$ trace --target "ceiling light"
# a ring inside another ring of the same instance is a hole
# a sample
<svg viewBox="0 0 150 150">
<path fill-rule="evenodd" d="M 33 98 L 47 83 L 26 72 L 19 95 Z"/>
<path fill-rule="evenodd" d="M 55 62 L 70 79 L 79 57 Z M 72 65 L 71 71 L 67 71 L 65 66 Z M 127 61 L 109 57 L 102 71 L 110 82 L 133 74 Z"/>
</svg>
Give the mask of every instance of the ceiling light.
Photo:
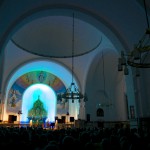
<svg viewBox="0 0 150 150">
<path fill-rule="evenodd" d="M 127 75 L 129 74 L 127 66 L 130 65 L 128 66 L 134 67 L 138 69 L 139 68 L 150 68 L 150 59 L 149 61 L 150 55 L 150 30 L 148 18 L 146 6 L 145 0 L 144 1 L 144 5 L 146 17 L 147 22 L 147 26 L 148 26 L 143 36 L 136 45 L 135 45 L 133 50 L 128 54 L 125 54 L 122 50 L 121 52 L 121 56 L 118 60 L 118 71 L 123 71 L 124 69 L 124 74 Z M 138 75 L 136 76 L 139 76 L 139 72 L 138 70 Z"/>
<path fill-rule="evenodd" d="M 72 30 L 73 28 L 72 34 L 73 32 L 72 37 L 72 58 L 71 56 L 72 60 L 72 81 L 70 85 L 66 90 L 64 93 L 59 93 L 57 99 L 60 100 L 65 99 L 66 103 L 68 100 L 71 100 L 73 104 L 75 100 L 78 100 L 80 103 L 81 99 L 84 99 L 84 101 L 87 101 L 87 97 L 86 94 L 83 95 L 78 88 L 75 83 L 73 79 L 74 77 L 74 12 L 73 15 L 73 26 Z"/>
</svg>

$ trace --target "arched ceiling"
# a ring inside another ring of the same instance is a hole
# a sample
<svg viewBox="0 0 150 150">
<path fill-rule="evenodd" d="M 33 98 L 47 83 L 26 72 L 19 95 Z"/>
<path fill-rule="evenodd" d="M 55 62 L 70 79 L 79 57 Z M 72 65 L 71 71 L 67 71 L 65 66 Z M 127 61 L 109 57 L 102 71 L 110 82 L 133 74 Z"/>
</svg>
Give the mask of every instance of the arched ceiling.
<svg viewBox="0 0 150 150">
<path fill-rule="evenodd" d="M 102 39 L 102 35 L 100 31 L 95 27 L 87 22 L 84 21 L 73 17 L 72 13 L 71 11 L 70 13 L 72 16 L 46 16 L 39 18 L 37 18 L 26 24 L 22 27 L 13 35 L 12 40 L 18 47 L 34 54 L 42 55 L 42 56 L 63 57 L 70 57 L 72 54 L 72 50 L 73 50 L 75 55 L 81 55 L 91 51 L 97 48 L 100 44 Z M 74 49 L 73 49 L 73 45 L 74 45 Z"/>
<path fill-rule="evenodd" d="M 73 40 L 73 16 L 72 18 L 73 11 L 75 16 L 74 23 L 74 45 L 75 55 L 81 55 L 89 52 L 93 50 L 98 47 L 101 42 L 102 38 L 101 30 L 97 28 L 94 24 L 96 18 L 93 18 L 94 14 L 96 14 L 97 7 L 92 4 L 91 9 L 94 8 L 95 6 L 95 13 L 94 9 L 90 11 L 87 6 L 87 10 L 79 8 L 79 2 L 75 5 L 71 5 L 75 2 L 70 2 L 70 5 L 65 5 L 61 3 L 57 7 L 53 7 L 52 2 L 43 1 L 43 3 L 38 3 L 35 5 L 33 1 L 22 1 L 22 9 L 20 9 L 19 3 L 15 5 L 11 2 L 9 3 L 12 5 L 13 9 L 18 6 L 19 8 L 13 11 L 13 12 L 10 18 L 8 18 L 4 15 L 6 19 L 12 20 L 10 19 L 12 18 L 14 21 L 11 27 L 15 26 L 16 30 L 11 38 L 14 43 L 20 48 L 32 53 L 43 56 L 62 57 L 69 57 L 73 54 L 71 53 Z M 119 27 L 116 29 L 119 35 L 122 32 L 117 23 L 125 24 L 119 21 L 123 19 L 118 16 L 116 19 L 112 14 L 116 14 L 118 6 L 121 8 L 124 3 L 118 2 L 117 5 L 110 3 L 111 7 L 110 8 L 116 7 L 116 9 L 103 8 L 107 6 L 104 2 L 95 2 L 95 4 L 99 5 L 101 9 L 98 13 L 98 18 L 106 21 L 105 24 L 108 27 L 107 25 L 110 24 L 109 27 Z M 139 3 L 143 8 L 143 0 L 135 0 L 134 2 L 130 3 L 131 5 L 129 12 L 133 9 L 133 3 L 135 7 L 139 9 Z M 11 6 L 8 6 L 9 2 L 5 1 L 1 2 L 2 9 L 7 4 L 4 10 L 6 10 Z M 148 0 L 146 0 L 147 8 L 149 14 L 149 7 L 150 5 Z M 110 34 L 108 39 L 115 40 Z M 19 16 L 15 21 L 14 15 Z M 137 20 L 136 19 L 133 12 L 133 19 Z M 126 20 L 129 19 L 130 21 L 130 17 L 127 17 Z M 123 11 L 121 15 L 124 15 Z M 103 29 L 103 33 L 105 32 Z M 123 30 L 126 28 L 121 29 Z M 65 6 L 65 8 L 62 7 Z"/>
<path fill-rule="evenodd" d="M 41 9 L 44 3 L 40 3 L 40 5 L 35 9 L 38 11 L 29 11 L 31 6 L 27 8 L 28 15 L 22 12 L 23 15 L 19 16 L 18 25 L 16 22 L 16 30 L 12 35 L 11 40 L 21 49 L 28 51 L 28 52 L 42 56 L 55 57 L 70 57 L 72 54 L 72 46 L 74 41 L 74 55 L 82 55 L 96 49 L 99 45 L 104 46 L 100 48 L 106 49 L 109 47 L 110 50 L 115 48 L 110 43 L 115 39 L 110 36 L 110 33 L 108 37 L 103 37 L 106 35 L 105 32 L 106 30 L 101 31 L 102 26 L 95 24 L 100 21 L 89 13 L 91 11 L 86 11 L 78 9 L 74 10 L 71 6 L 69 10 L 65 8 L 57 9 L 55 7 L 51 9 L 49 7 L 45 7 L 45 9 Z M 108 17 L 104 9 L 105 15 L 103 14 L 102 15 L 106 20 L 111 18 L 111 12 L 110 10 Z M 117 21 L 114 21 L 114 25 L 111 19 L 110 21 L 111 25 L 117 26 L 117 22 L 119 22 L 119 16 Z M 138 0 L 138 3 L 142 5 L 142 0 Z M 73 12 L 74 14 L 74 27 L 73 24 Z M 137 0 L 135 0 L 135 4 L 137 4 Z M 72 33 L 74 28 L 74 34 Z M 118 32 L 120 29 L 118 27 Z M 149 9 L 149 3 L 148 6 Z M 15 25 L 15 20 L 14 23 Z M 106 19 L 105 16 L 106 15 Z"/>
<path fill-rule="evenodd" d="M 102 34 L 100 28 L 102 28 L 103 27 L 96 28 L 95 22 L 95 18 L 92 17 L 91 14 L 84 13 L 79 10 L 71 9 L 55 9 L 57 8 L 49 9 L 45 8 L 31 13 L 28 16 L 24 17 L 22 25 L 20 25 L 11 39 L 20 48 L 37 55 L 49 57 L 69 57 L 72 55 L 73 43 L 74 45 L 74 55 L 82 55 L 91 51 L 97 48 L 100 44 L 102 40 Z M 144 10 L 144 5 L 143 0 L 138 0 L 134 1 L 139 3 L 142 7 Z M 148 15 L 149 13 L 150 3 L 146 0 L 146 4 Z M 109 34 L 108 38 L 112 38 Z M 73 18 L 73 12 L 74 14 L 74 21 Z M 73 20 L 74 22 L 74 27 L 73 24 Z M 116 23 L 120 21 L 118 19 L 118 21 Z M 103 32 L 105 32 L 104 29 Z"/>
<path fill-rule="evenodd" d="M 8 32 L 10 32 L 13 27 L 18 26 L 14 35 L 13 33 L 12 41 L 21 48 L 27 51 L 32 53 L 46 56 L 67 57 L 71 56 L 72 42 L 72 14 L 75 9 L 75 32 L 74 37 L 75 55 L 80 55 L 88 52 L 98 46 L 100 42 L 101 38 L 101 33 L 94 25 L 92 20 L 88 21 L 87 16 L 89 15 L 93 16 L 98 15 L 106 21 L 105 24 L 110 23 L 112 27 L 117 27 L 118 33 L 123 33 L 119 30 L 125 30 L 124 23 L 130 21 L 131 26 L 130 16 L 124 17 L 124 22 L 120 21 L 123 19 L 120 16 L 124 16 L 124 10 L 128 16 L 133 9 L 133 16 L 132 20 L 135 19 L 136 21 L 136 16 L 140 16 L 141 14 L 135 16 L 134 13 L 136 14 L 135 9 L 137 12 L 137 8 L 141 12 L 142 8 L 144 8 L 143 4 L 143 0 L 135 0 L 131 2 L 129 1 L 126 2 L 127 6 L 123 7 L 126 3 L 117 1 L 117 3 L 111 2 L 109 7 L 104 1 L 94 3 L 89 1 L 87 7 L 82 8 L 84 3 L 85 2 L 74 2 L 70 1 L 70 4 L 60 2 L 49 2 L 44 0 L 43 2 L 38 1 L 35 5 L 34 1 L 28 0 L 20 2 L 14 4 L 12 1 L 2 0 L 0 4 L 1 8 L 2 18 L 0 19 L 5 19 L 1 28 L 5 27 L 9 27 L 9 22 L 11 27 Z M 149 13 L 150 4 L 149 0 L 145 0 L 146 2 L 148 13 Z M 120 11 L 120 14 L 118 14 L 118 6 L 121 8 L 129 7 L 129 10 L 124 9 Z M 10 15 L 6 15 L 9 9 L 12 14 Z M 118 23 L 122 23 L 120 24 L 124 28 L 119 28 Z M 22 21 L 24 24 L 17 26 Z M 86 15 L 82 15 L 84 11 Z M 132 6 L 128 7 L 129 3 Z M 56 8 L 57 3 L 58 5 L 57 10 Z M 138 5 L 142 6 L 141 9 Z M 131 37 L 130 33 L 128 37 Z M 109 35 L 109 38 L 113 39 Z M 13 22 L 11 25 L 11 21 Z M 62 7 L 65 6 L 65 8 Z M 58 10 L 59 6 L 59 12 Z M 4 43 L 4 41 L 1 42 Z"/>
<path fill-rule="evenodd" d="M 33 60 L 35 61 L 33 61 L 22 66 L 14 73 L 8 83 L 7 89 L 6 92 L 6 94 L 13 85 L 14 84 L 16 84 L 23 88 L 25 88 L 32 84 L 37 83 L 39 83 L 39 81 L 36 81 L 35 78 L 37 78 L 40 74 L 38 73 L 42 71 L 45 75 L 45 82 L 43 81 L 44 84 L 49 84 L 49 81 L 52 82 L 58 82 L 54 84 L 52 83 L 51 82 L 51 86 L 57 91 L 62 90 L 64 90 L 65 85 L 67 87 L 69 86 L 72 79 L 71 74 L 69 71 L 58 63 L 54 61 L 39 60 L 37 61 Z M 78 86 L 76 79 L 74 79 L 75 84 Z M 29 79 L 30 81 L 25 77 L 29 76 Z M 31 80 L 34 79 L 34 82 Z"/>
</svg>

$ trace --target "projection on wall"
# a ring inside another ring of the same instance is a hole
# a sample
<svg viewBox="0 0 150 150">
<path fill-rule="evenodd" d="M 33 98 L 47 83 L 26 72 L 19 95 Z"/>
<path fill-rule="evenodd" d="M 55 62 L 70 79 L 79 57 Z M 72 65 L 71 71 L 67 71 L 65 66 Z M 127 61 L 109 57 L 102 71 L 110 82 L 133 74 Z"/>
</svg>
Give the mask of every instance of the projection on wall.
<svg viewBox="0 0 150 150">
<path fill-rule="evenodd" d="M 9 91 L 9 93 L 7 101 L 7 107 L 6 109 L 7 113 L 16 113 L 20 110 L 22 110 L 21 120 L 19 121 L 29 121 L 31 116 L 29 118 L 28 113 L 28 111 L 35 108 L 33 108 L 35 102 L 39 99 L 41 103 L 42 106 L 43 104 L 43 110 L 45 110 L 48 116 L 44 119 L 50 119 L 48 120 L 53 121 L 55 117 L 55 115 L 59 115 L 66 114 L 67 111 L 68 113 L 68 104 L 62 101 L 57 101 L 56 97 L 57 93 L 63 92 L 67 89 L 66 88 L 62 81 L 56 76 L 48 72 L 38 71 L 33 71 L 22 76 L 16 80 Z M 35 116 L 34 120 L 36 117 L 38 118 L 39 116 Z"/>
<path fill-rule="evenodd" d="M 56 114 L 56 107 L 57 101 L 55 93 L 53 90 L 53 89 L 46 85 L 42 84 L 34 84 L 27 88 L 23 95 L 22 104 L 22 112 L 23 112 L 21 116 L 21 121 L 23 122 L 27 122 L 31 120 L 34 122 L 43 122 L 47 121 L 54 122 Z"/>
</svg>

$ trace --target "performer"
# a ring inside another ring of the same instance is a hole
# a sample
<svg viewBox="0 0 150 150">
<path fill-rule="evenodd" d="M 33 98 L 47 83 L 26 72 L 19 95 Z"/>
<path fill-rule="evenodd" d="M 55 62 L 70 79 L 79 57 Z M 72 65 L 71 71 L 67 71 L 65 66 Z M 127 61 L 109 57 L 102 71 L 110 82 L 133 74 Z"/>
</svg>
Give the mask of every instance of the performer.
<svg viewBox="0 0 150 150">
<path fill-rule="evenodd" d="M 55 128 L 55 122 L 51 122 L 50 127 L 52 130 Z"/>
<path fill-rule="evenodd" d="M 50 127 L 50 123 L 49 118 L 46 123 L 46 128 L 49 128 Z"/>
<path fill-rule="evenodd" d="M 32 126 L 32 119 L 31 119 L 29 124 L 30 126 L 31 128 Z"/>
<path fill-rule="evenodd" d="M 67 112 L 66 115 L 67 119 L 67 123 L 69 123 L 69 112 Z"/>
</svg>

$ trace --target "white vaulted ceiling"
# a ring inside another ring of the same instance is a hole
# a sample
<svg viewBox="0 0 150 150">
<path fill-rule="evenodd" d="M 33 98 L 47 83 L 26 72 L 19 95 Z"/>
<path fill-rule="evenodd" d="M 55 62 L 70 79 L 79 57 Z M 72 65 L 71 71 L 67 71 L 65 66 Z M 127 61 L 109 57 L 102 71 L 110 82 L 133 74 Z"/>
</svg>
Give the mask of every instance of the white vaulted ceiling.
<svg viewBox="0 0 150 150">
<path fill-rule="evenodd" d="M 73 12 L 74 14 L 74 55 L 78 56 L 82 55 L 84 57 L 78 59 L 80 60 L 75 63 L 78 63 L 78 74 L 82 74 L 78 77 L 82 80 L 83 77 L 82 72 L 86 73 L 89 69 L 91 64 L 96 56 L 89 52 L 99 49 L 100 51 L 105 50 L 106 54 L 112 51 L 118 51 L 119 55 L 121 50 L 130 51 L 133 47 L 143 35 L 147 26 L 144 8 L 143 4 L 143 0 L 129 0 L 123 1 L 117 0 L 109 1 L 111 0 L 93 1 L 76 1 L 76 2 L 68 0 L 54 2 L 45 0 L 40 1 L 28 0 L 16 1 L 16 3 L 13 1 L 3 0 L 0 4 L 0 20 L 4 20 L 0 25 L 0 50 L 3 50 L 3 47 L 6 47 L 8 41 L 11 40 L 15 46 L 32 54 L 49 57 L 64 58 L 72 56 L 73 30 Z M 64 63 L 66 66 L 71 68 L 71 62 L 66 59 Z M 15 56 L 13 47 L 11 48 L 11 52 L 10 56 Z M 113 66 L 115 67 L 110 66 L 109 70 L 113 72 L 114 68 L 117 70 L 115 65 Z M 148 12 L 150 7 L 149 0 L 146 1 Z M 18 64 L 17 60 L 11 60 L 14 62 Z M 117 55 L 114 59 L 115 63 L 116 62 Z M 8 74 L 8 69 L 6 69 L 6 74 Z M 6 64 L 10 65 L 9 60 Z M 88 53 L 90 55 L 83 55 Z M 12 58 L 7 60 L 14 59 Z M 107 60 L 108 62 L 111 60 Z"/>
<path fill-rule="evenodd" d="M 87 22 L 84 21 L 77 18 L 80 14 L 72 10 L 67 13 L 66 16 L 60 15 L 53 15 L 54 11 L 53 9 L 52 12 L 48 15 L 50 16 L 45 16 L 38 18 L 36 18 L 22 26 L 17 32 L 13 35 L 12 40 L 16 45 L 25 50 L 32 53 L 37 54 L 44 56 L 61 57 L 69 57 L 73 54 L 71 53 L 73 42 L 73 37 L 74 39 L 74 49 L 75 55 L 81 55 L 91 51 L 97 48 L 101 42 L 102 38 L 102 33 L 95 27 Z M 73 25 L 73 12 L 74 14 L 74 28 Z M 74 31 L 74 36 L 73 34 Z"/>
<path fill-rule="evenodd" d="M 6 40 L 6 34 L 10 34 L 10 38 L 16 45 L 22 49 L 32 53 L 44 56 L 61 57 L 67 57 L 71 56 L 72 42 L 72 20 L 73 22 L 72 14 L 74 13 L 75 17 L 74 28 L 74 37 L 75 55 L 81 55 L 89 52 L 93 50 L 98 47 L 101 42 L 102 38 L 102 34 L 105 34 L 107 38 L 111 40 L 115 46 L 116 43 L 118 48 L 120 48 L 116 42 L 116 38 L 126 48 L 132 48 L 142 35 L 147 25 L 144 11 L 143 0 L 123 1 L 116 0 L 112 1 L 83 1 L 79 1 L 75 2 L 71 1 L 67 2 L 67 0 L 64 1 L 52 2 L 45 0 L 34 3 L 34 0 L 19 1 L 15 3 L 12 1 L 3 0 L 0 4 L 1 8 L 0 10 L 2 23 L 1 28 L 0 36 L 4 35 L 0 45 L 4 44 L 4 40 Z M 147 8 L 149 14 L 150 4 L 149 0 L 146 0 Z"/>
</svg>

